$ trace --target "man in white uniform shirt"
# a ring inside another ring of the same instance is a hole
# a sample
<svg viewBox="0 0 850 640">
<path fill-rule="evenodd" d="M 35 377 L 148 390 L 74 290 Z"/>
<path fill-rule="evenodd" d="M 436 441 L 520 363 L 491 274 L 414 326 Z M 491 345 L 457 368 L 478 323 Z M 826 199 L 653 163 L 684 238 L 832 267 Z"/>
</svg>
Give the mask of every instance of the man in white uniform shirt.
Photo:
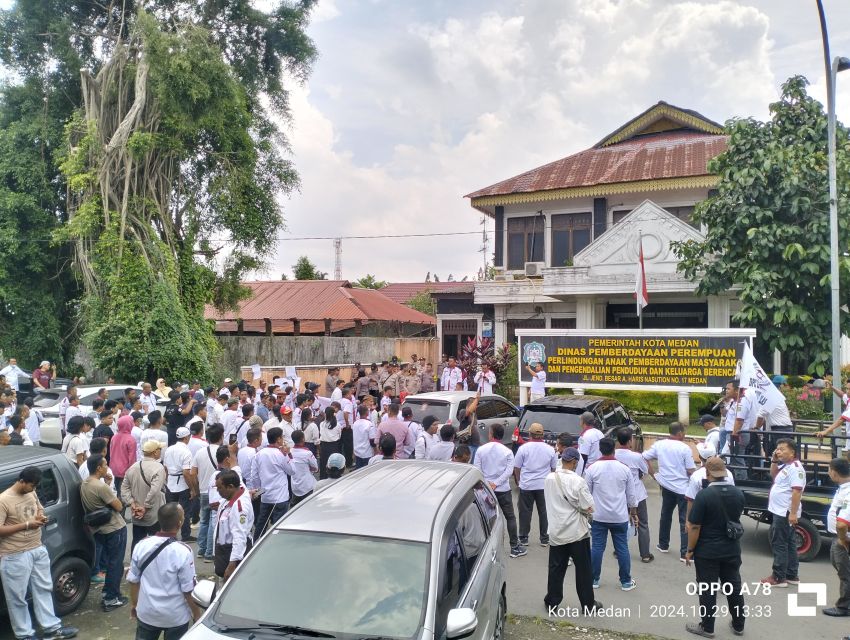
<svg viewBox="0 0 850 640">
<path fill-rule="evenodd" d="M 687 515 L 689 515 L 691 510 L 692 504 L 698 493 L 708 486 L 709 482 L 705 465 L 707 460 L 717 455 L 717 453 L 713 446 L 704 443 L 700 443 L 695 446 L 702 465 L 689 477 L 688 486 L 685 496 L 687 501 Z M 726 469 L 726 482 L 731 485 L 735 484 L 734 477 L 730 470 Z"/>
<path fill-rule="evenodd" d="M 586 468 L 601 457 L 598 444 L 604 436 L 602 432 L 597 426 L 597 420 L 593 413 L 589 412 L 583 412 L 580 417 L 580 425 L 581 431 L 578 441 L 578 450 L 581 457 L 577 473 L 582 476 Z"/>
<path fill-rule="evenodd" d="M 681 423 L 675 422 L 669 426 L 670 438 L 656 441 L 649 450 L 643 453 L 643 457 L 649 464 L 650 474 L 661 487 L 662 499 L 659 527 L 659 540 L 656 548 L 663 553 L 669 552 L 673 510 L 678 508 L 678 514 L 680 533 L 680 560 L 684 563 L 687 550 L 687 534 L 685 524 L 687 501 L 685 497 L 689 478 L 696 468 L 691 448 L 684 442 L 685 428 Z M 652 460 L 657 461 L 658 470 L 653 473 Z"/>
<path fill-rule="evenodd" d="M 543 364 L 538 362 L 533 367 L 529 365 L 526 367 L 531 375 L 530 397 L 530 401 L 534 401 L 545 397 L 545 393 L 546 373 L 544 369 Z"/>
<path fill-rule="evenodd" d="M 372 432 L 374 428 L 369 418 L 369 409 L 365 404 L 358 407 L 358 411 L 359 417 L 352 426 L 353 445 L 355 460 L 355 468 L 358 469 L 367 466 L 369 461 L 375 452 Z"/>
<path fill-rule="evenodd" d="M 754 390 L 746 389 L 739 389 L 739 393 L 733 430 L 731 437 L 730 451 L 733 456 L 731 460 L 733 465 L 746 466 L 748 470 L 754 465 L 751 459 L 735 458 L 741 454 L 748 455 L 761 455 L 761 444 L 759 434 L 755 432 L 759 409 Z M 742 479 L 746 477 L 747 471 L 739 469 L 733 474 Z"/>
<path fill-rule="evenodd" d="M 540 423 L 534 423 L 528 428 L 531 440 L 520 446 L 515 455 L 514 464 L 514 476 L 520 490 L 519 499 L 519 544 L 527 547 L 534 505 L 537 506 L 541 546 L 548 546 L 549 542 L 544 486 L 546 477 L 557 468 L 557 455 L 553 447 L 543 441 L 544 429 Z"/>
<path fill-rule="evenodd" d="M 647 563 L 654 561 L 654 556 L 650 551 L 650 536 L 648 524 L 647 491 L 642 478 L 649 473 L 648 465 L 641 454 L 633 450 L 634 445 L 633 430 L 625 427 L 617 430 L 617 446 L 615 452 L 615 458 L 629 468 L 633 476 L 635 496 L 637 503 L 637 508 L 636 512 L 638 517 L 637 534 L 639 551 L 642 562 Z"/>
<path fill-rule="evenodd" d="M 319 472 L 318 464 L 314 454 L 305 446 L 305 435 L 303 431 L 295 430 L 292 435 L 294 446 L 289 452 L 290 464 L 293 470 L 291 485 L 292 496 L 289 504 L 293 507 L 310 495 L 315 487 L 316 479 L 313 474 Z"/>
<path fill-rule="evenodd" d="M 631 563 L 628 545 L 628 527 L 630 520 L 637 527 L 637 501 L 635 491 L 635 483 L 630 469 L 615 458 L 615 441 L 610 438 L 604 438 L 598 442 L 602 456 L 586 470 L 584 478 L 593 497 L 594 505 L 593 521 L 591 525 L 592 545 L 591 553 L 594 588 L 598 588 L 600 583 L 602 559 L 606 548 L 608 535 L 610 532 L 619 567 L 619 579 L 622 591 L 629 591 L 635 588 L 636 584 L 631 575 Z"/>
<path fill-rule="evenodd" d="M 219 472 L 216 481 L 216 486 L 222 500 L 219 506 L 215 536 L 215 573 L 226 581 L 232 574 L 252 546 L 252 530 L 254 523 L 253 512 L 249 493 L 242 485 L 240 476 L 236 471 L 227 469 Z"/>
<path fill-rule="evenodd" d="M 514 455 L 511 450 L 502 443 L 504 436 L 504 427 L 500 424 L 493 424 L 490 428 L 490 441 L 478 448 L 473 464 L 480 470 L 486 481 L 495 494 L 501 510 L 505 518 L 510 544 L 510 557 L 517 558 L 527 554 L 527 549 L 520 545 L 517 533 L 517 526 L 509 480 L 514 471 Z M 450 425 L 444 425 L 441 430 L 447 427 L 451 429 Z"/>
<path fill-rule="evenodd" d="M 219 424 L 215 424 L 208 427 L 206 431 L 208 445 L 196 453 L 193 460 L 192 473 L 200 495 L 200 526 L 198 532 L 198 557 L 203 557 L 210 562 L 214 559 L 213 534 L 217 515 L 211 511 L 209 499 L 209 481 L 217 470 L 216 453 L 223 440 L 223 427 Z"/>
<path fill-rule="evenodd" d="M 821 610 L 826 615 L 836 617 L 845 617 L 850 616 L 850 556 L 848 552 L 850 545 L 850 482 L 850 463 L 846 459 L 836 458 L 830 462 L 829 471 L 829 477 L 838 488 L 833 499 L 828 513 L 827 524 L 828 531 L 834 535 L 830 550 L 830 558 L 833 567 L 836 571 L 839 579 L 839 597 L 836 601 L 834 607 Z"/>
<path fill-rule="evenodd" d="M 5 376 L 7 384 L 15 391 L 19 391 L 19 376 L 24 376 L 27 374 L 19 367 L 18 367 L 16 358 L 10 358 L 7 366 L 0 370 L 0 375 Z"/>
<path fill-rule="evenodd" d="M 806 485 L 806 472 L 802 464 L 796 458 L 796 446 L 793 440 L 786 438 L 779 438 L 772 458 L 770 471 L 773 481 L 768 498 L 768 509 L 772 515 L 769 537 L 773 558 L 772 574 L 761 581 L 775 587 L 786 587 L 790 584 L 799 584 L 798 566 L 799 562 L 796 543 L 794 539 L 794 530 L 802 511 L 801 498 Z"/>
<path fill-rule="evenodd" d="M 175 541 L 177 531 L 181 528 L 185 515 L 177 503 L 163 505 L 158 511 L 157 515 L 161 531 L 155 535 L 141 540 L 133 550 L 127 580 L 130 586 L 131 617 L 137 620 L 137 638 L 159 638 L 164 632 L 166 640 L 180 637 L 187 632 L 190 624 L 201 617 L 200 610 L 192 597 L 196 579 L 196 573 L 191 549 L 186 545 Z"/>
<path fill-rule="evenodd" d="M 493 388 L 496 383 L 496 374 L 490 370 L 489 364 L 483 363 L 480 372 L 477 372 L 474 378 L 474 382 L 478 385 L 478 389 L 482 395 L 489 395 L 493 393 Z"/>
<path fill-rule="evenodd" d="M 191 436 L 189 428 L 179 427 L 176 433 L 177 440 L 175 444 L 165 450 L 162 459 L 167 474 L 166 489 L 166 503 L 178 502 L 182 508 L 185 515 L 189 513 L 190 501 L 198 494 L 192 472 L 193 462 L 191 451 L 187 445 Z M 191 536 L 191 522 L 187 516 L 182 524 L 181 535 L 182 541 L 187 542 L 198 540 Z"/>
<path fill-rule="evenodd" d="M 223 395 L 219 395 L 215 403 L 211 404 L 208 409 L 207 416 L 207 426 L 214 424 L 224 424 L 224 414 L 227 404 L 228 396 Z"/>
<path fill-rule="evenodd" d="M 456 385 L 462 381 L 462 372 L 456 365 L 456 360 L 453 356 L 448 359 L 448 364 L 445 369 L 443 369 L 440 380 L 440 388 L 444 391 L 455 391 Z"/>
<path fill-rule="evenodd" d="M 158 396 L 154 394 L 150 383 L 146 382 L 142 384 L 142 391 L 139 397 L 142 404 L 142 412 L 146 415 L 157 409 L 157 404 Z"/>
<path fill-rule="evenodd" d="M 735 419 L 737 408 L 737 398 L 738 390 L 736 381 L 729 381 L 725 387 L 725 396 L 721 402 L 721 429 L 719 433 L 720 442 L 717 450 L 722 454 L 729 443 L 729 437 L 732 433 L 734 429 Z"/>
<path fill-rule="evenodd" d="M 794 432 L 794 427 L 783 395 L 781 399 L 775 407 L 769 411 L 764 408 L 758 409 L 755 428 L 764 432 L 764 451 L 769 460 L 772 456 L 776 442 L 782 436 L 773 434 L 772 432 Z"/>
<path fill-rule="evenodd" d="M 288 511 L 290 504 L 289 479 L 294 473 L 289 456 L 290 450 L 283 440 L 282 430 L 278 428 L 271 428 L 267 434 L 268 446 L 260 450 L 254 460 L 251 483 L 262 488 L 260 515 L 257 524 L 256 537 L 263 534 L 267 526 L 272 526 Z"/>
<path fill-rule="evenodd" d="M 704 444 L 710 447 L 716 451 L 718 455 L 722 454 L 722 449 L 720 441 L 720 435 L 721 429 L 717 426 L 715 418 L 713 415 L 707 414 L 700 417 L 699 422 L 706 431 Z"/>
</svg>

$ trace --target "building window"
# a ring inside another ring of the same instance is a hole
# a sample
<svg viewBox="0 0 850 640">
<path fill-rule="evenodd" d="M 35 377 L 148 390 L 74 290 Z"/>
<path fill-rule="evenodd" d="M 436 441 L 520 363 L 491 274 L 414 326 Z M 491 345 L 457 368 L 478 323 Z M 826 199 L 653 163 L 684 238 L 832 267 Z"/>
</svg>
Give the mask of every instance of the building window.
<svg viewBox="0 0 850 640">
<path fill-rule="evenodd" d="M 576 317 L 564 317 L 556 318 L 552 317 L 551 320 L 551 329 L 576 329 Z"/>
<path fill-rule="evenodd" d="M 665 207 L 666 210 L 684 222 L 692 226 L 695 226 L 693 222 L 693 215 L 695 207 L 693 206 L 686 206 L 682 207 Z"/>
<path fill-rule="evenodd" d="M 508 261 L 507 269 L 512 270 L 523 270 L 526 262 L 545 262 L 545 242 L 544 238 L 545 216 L 531 216 L 531 217 L 511 218 L 507 220 L 508 244 Z"/>
<path fill-rule="evenodd" d="M 552 258 L 551 267 L 571 266 L 574 256 L 591 242 L 592 218 L 592 213 L 574 213 L 572 214 L 560 214 L 552 216 L 552 247 L 551 252 Z"/>
<path fill-rule="evenodd" d="M 632 210 L 618 210 L 614 211 L 613 210 L 613 214 L 612 223 L 615 225 L 622 221 Z"/>
</svg>

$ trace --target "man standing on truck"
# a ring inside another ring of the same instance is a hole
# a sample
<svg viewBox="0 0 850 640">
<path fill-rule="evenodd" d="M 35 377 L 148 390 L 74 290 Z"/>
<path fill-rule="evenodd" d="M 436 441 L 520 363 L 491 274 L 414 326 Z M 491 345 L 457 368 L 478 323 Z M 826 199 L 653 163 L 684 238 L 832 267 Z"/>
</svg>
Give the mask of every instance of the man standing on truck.
<svg viewBox="0 0 850 640">
<path fill-rule="evenodd" d="M 53 588 L 49 554 L 42 542 L 42 528 L 49 521 L 35 492 L 42 479 L 42 470 L 31 465 L 21 471 L 16 482 L 0 495 L 0 571 L 11 625 L 16 638 L 23 640 L 35 640 L 37 636 L 30 617 L 27 591 L 31 594 L 34 613 L 39 625 L 43 630 L 41 637 L 47 640 L 74 638 L 79 631 L 75 627 L 63 626 L 61 620 L 55 616 L 52 596 Z"/>
<path fill-rule="evenodd" d="M 776 448 L 772 457 L 770 470 L 773 481 L 769 494 L 768 509 L 772 515 L 769 536 L 773 554 L 772 574 L 760 581 L 773 587 L 787 588 L 789 584 L 799 584 L 798 569 L 799 560 L 793 534 L 795 527 L 802 512 L 801 497 L 806 484 L 806 473 L 804 467 L 796 457 L 796 445 L 792 439 L 782 438 L 777 441 Z"/>
</svg>

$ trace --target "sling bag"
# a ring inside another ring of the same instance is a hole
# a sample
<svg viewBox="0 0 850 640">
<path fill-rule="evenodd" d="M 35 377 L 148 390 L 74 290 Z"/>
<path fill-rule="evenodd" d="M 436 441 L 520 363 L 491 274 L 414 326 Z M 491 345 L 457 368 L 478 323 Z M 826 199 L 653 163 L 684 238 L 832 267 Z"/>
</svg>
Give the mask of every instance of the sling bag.
<svg viewBox="0 0 850 640">
<path fill-rule="evenodd" d="M 149 555 L 143 562 L 140 566 L 138 575 L 140 579 L 145 570 L 156 558 L 165 548 L 176 541 L 176 539 L 172 537 L 168 538 Z"/>
<path fill-rule="evenodd" d="M 722 499 L 720 493 L 719 489 L 713 492 L 720 505 L 725 518 L 725 529 L 726 537 L 732 540 L 738 540 L 744 535 L 744 529 L 742 523 L 733 521 L 729 518 L 725 503 Z"/>
</svg>

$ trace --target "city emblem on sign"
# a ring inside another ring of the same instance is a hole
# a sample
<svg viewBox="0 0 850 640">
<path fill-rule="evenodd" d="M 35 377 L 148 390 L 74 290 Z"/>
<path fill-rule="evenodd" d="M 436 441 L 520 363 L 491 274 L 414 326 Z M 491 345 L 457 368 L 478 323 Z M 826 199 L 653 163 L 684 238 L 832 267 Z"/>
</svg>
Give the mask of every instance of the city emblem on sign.
<svg viewBox="0 0 850 640">
<path fill-rule="evenodd" d="M 524 345 L 523 350 L 523 361 L 528 364 L 535 363 L 545 363 L 546 359 L 545 347 L 542 343 L 536 342 L 531 342 Z"/>
</svg>

